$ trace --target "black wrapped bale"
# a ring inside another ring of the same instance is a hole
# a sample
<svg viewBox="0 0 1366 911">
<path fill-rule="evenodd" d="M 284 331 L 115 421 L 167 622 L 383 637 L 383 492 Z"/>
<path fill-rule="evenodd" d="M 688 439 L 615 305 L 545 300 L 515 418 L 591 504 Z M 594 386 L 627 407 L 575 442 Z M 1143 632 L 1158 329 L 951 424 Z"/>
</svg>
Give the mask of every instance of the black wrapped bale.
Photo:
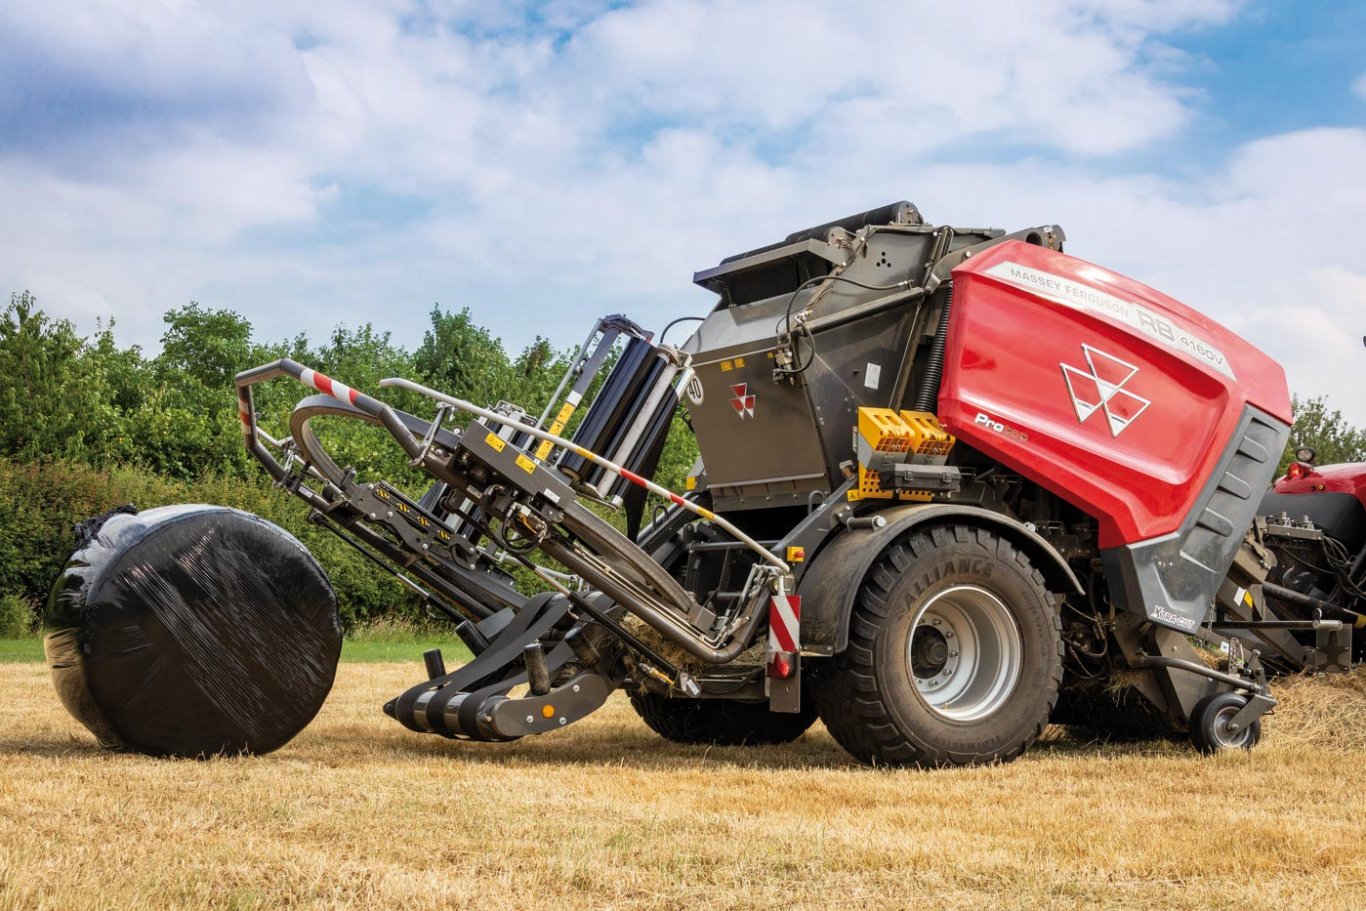
<svg viewBox="0 0 1366 911">
<path fill-rule="evenodd" d="M 286 743 L 313 719 L 331 689 L 342 643 L 335 593 L 318 563 L 293 536 L 262 518 L 216 506 L 186 505 L 111 515 L 78 530 L 78 546 L 54 586 L 45 611 L 45 651 L 61 701 L 105 746 L 157 755 L 189 757 L 273 751 Z"/>
</svg>

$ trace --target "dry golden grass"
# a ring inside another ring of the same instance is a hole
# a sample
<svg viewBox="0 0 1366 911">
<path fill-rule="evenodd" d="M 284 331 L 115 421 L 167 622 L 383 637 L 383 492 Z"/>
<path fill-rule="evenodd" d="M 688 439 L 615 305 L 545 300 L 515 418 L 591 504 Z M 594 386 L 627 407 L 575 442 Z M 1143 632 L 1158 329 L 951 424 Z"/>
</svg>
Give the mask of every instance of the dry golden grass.
<svg viewBox="0 0 1366 911">
<path fill-rule="evenodd" d="M 670 746 L 644 729 L 621 698 L 573 729 L 508 745 L 459 744 L 407 732 L 379 713 L 378 704 L 419 677 L 418 666 L 343 664 L 336 689 L 319 719 L 296 741 L 271 757 L 165 762 L 101 752 L 59 706 L 41 665 L 0 665 L 0 908 L 412 908 L 540 909 L 633 908 L 1278 909 L 1366 907 L 1366 755 L 1298 718 L 1313 696 L 1298 692 L 1253 754 L 1204 759 L 1177 743 L 1098 747 L 1054 738 L 1012 765 L 959 771 L 878 771 L 853 764 L 819 727 L 789 748 L 709 749 Z"/>
<path fill-rule="evenodd" d="M 1339 753 L 1353 753 L 1366 757 L 1366 667 L 1359 667 L 1352 675 L 1314 676 L 1299 676 L 1280 681 L 1274 686 L 1278 704 L 1275 715 L 1267 721 L 1267 731 L 1273 734 L 1276 746 L 1282 749 L 1313 749 Z"/>
</svg>

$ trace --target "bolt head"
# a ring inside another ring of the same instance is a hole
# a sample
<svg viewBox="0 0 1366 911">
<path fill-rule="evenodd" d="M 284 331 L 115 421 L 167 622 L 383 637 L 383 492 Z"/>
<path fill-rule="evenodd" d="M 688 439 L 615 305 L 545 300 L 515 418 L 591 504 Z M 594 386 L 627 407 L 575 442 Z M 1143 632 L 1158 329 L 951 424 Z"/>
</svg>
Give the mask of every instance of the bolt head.
<svg viewBox="0 0 1366 911">
<path fill-rule="evenodd" d="M 530 724 L 534 723 L 534 716 L 529 714 L 526 718 L 526 723 Z"/>
</svg>

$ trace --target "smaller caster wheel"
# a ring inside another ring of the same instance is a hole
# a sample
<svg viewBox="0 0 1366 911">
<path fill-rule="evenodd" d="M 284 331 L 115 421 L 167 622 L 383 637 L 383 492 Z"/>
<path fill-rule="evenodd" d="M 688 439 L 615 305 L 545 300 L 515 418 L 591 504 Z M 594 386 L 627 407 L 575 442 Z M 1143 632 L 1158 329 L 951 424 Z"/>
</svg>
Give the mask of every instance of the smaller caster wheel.
<svg viewBox="0 0 1366 911">
<path fill-rule="evenodd" d="M 1195 707 L 1190 717 L 1190 736 L 1193 744 L 1200 752 L 1211 755 L 1220 752 L 1237 749 L 1249 750 L 1260 741 L 1262 723 L 1258 719 L 1243 727 L 1234 730 L 1233 720 L 1247 704 L 1247 697 L 1234 693 L 1220 693 L 1203 698 Z"/>
</svg>

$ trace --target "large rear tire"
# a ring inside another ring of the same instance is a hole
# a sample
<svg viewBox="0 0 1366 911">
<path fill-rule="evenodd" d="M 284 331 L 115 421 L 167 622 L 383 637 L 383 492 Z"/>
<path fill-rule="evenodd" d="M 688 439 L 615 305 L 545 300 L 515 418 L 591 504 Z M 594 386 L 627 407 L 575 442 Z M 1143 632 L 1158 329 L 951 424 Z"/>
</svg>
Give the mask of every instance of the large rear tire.
<svg viewBox="0 0 1366 911">
<path fill-rule="evenodd" d="M 649 727 L 666 739 L 683 744 L 746 745 L 767 745 L 788 743 L 797 739 L 814 723 L 817 713 L 810 699 L 804 699 L 802 711 L 795 713 L 778 713 L 770 711 L 767 704 L 762 702 L 742 702 L 733 700 L 672 698 L 638 691 L 629 695 L 632 706 Z"/>
<path fill-rule="evenodd" d="M 851 616 L 848 648 L 821 666 L 812 687 L 819 714 L 835 740 L 858 759 L 876 765 L 968 765 L 1012 760 L 1022 754 L 1047 726 L 1062 676 L 1060 621 L 1041 575 L 1015 546 L 987 530 L 966 526 L 941 526 L 918 532 L 888 548 L 865 580 Z"/>
</svg>

